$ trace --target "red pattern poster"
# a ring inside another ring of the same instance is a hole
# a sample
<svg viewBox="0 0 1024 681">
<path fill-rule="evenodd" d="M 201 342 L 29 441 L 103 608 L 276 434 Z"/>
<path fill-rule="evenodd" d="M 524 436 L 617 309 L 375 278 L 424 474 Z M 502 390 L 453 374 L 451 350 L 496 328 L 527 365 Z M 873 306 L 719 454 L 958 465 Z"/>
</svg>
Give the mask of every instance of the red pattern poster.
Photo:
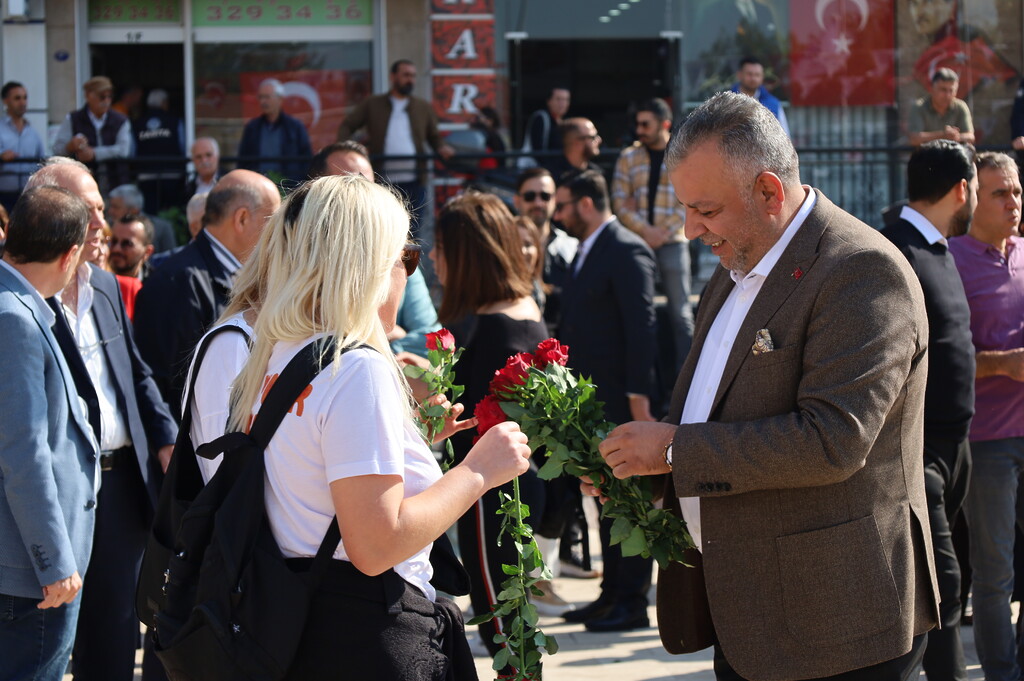
<svg viewBox="0 0 1024 681">
<path fill-rule="evenodd" d="M 275 78 L 283 84 L 285 91 L 283 111 L 301 121 L 307 128 L 312 148 L 316 150 L 337 140 L 337 131 L 344 117 L 346 109 L 360 100 L 364 94 L 370 75 L 368 71 L 314 70 L 296 71 L 246 72 L 239 74 L 243 117 L 248 120 L 261 114 L 257 94 L 259 83 L 268 78 Z"/>
<path fill-rule="evenodd" d="M 493 0 L 432 0 L 431 5 L 433 14 L 493 14 Z"/>
<path fill-rule="evenodd" d="M 895 100 L 894 4 L 888 0 L 815 0 L 812 8 L 807 0 L 790 0 L 790 69 L 791 101 L 794 106 L 891 106 Z"/>
<path fill-rule="evenodd" d="M 496 75 L 434 75 L 433 80 L 433 107 L 438 118 L 446 122 L 459 123 L 470 123 L 481 106 L 495 106 Z"/>
<path fill-rule="evenodd" d="M 494 20 L 446 20 L 432 22 L 432 51 L 433 67 L 437 69 L 460 68 L 494 68 Z"/>
</svg>

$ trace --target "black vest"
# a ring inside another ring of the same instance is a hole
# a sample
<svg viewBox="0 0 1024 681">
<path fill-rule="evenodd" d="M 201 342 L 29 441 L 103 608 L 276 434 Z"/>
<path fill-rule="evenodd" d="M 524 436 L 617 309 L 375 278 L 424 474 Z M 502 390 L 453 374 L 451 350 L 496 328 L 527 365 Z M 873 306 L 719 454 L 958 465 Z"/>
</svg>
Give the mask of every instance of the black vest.
<svg viewBox="0 0 1024 681">
<path fill-rule="evenodd" d="M 104 146 L 110 146 L 116 143 L 117 134 L 120 129 L 128 120 L 125 116 L 113 110 L 108 110 L 105 121 L 100 131 L 100 139 L 97 140 L 96 129 L 89 115 L 87 106 L 72 112 L 69 116 L 73 135 L 82 134 L 88 141 L 91 147 Z M 109 189 L 131 182 L 127 163 L 119 162 L 110 162 L 105 164 L 107 173 L 110 177 Z M 87 164 L 96 174 L 97 165 L 94 161 Z"/>
<path fill-rule="evenodd" d="M 136 157 L 168 157 L 181 158 L 183 153 L 179 133 L 179 118 L 163 110 L 149 108 L 134 127 L 136 143 Z M 138 170 L 140 174 L 159 170 L 168 171 L 181 170 L 184 166 L 180 163 L 168 162 L 160 164 L 140 164 Z"/>
</svg>

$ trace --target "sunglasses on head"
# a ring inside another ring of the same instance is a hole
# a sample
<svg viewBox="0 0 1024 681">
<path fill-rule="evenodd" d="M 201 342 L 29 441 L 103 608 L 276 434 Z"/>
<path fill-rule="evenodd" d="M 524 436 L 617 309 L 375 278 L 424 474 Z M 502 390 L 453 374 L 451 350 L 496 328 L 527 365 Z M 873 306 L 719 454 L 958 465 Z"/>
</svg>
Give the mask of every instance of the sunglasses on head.
<svg viewBox="0 0 1024 681">
<path fill-rule="evenodd" d="M 535 191 L 525 191 L 521 195 L 525 202 L 534 202 L 538 197 L 545 202 L 550 201 L 553 195 L 550 193 L 542 191 L 539 192 Z"/>
<path fill-rule="evenodd" d="M 407 277 L 411 277 L 417 270 L 420 260 L 421 254 L 420 247 L 415 245 L 410 245 L 403 248 L 402 252 L 401 259 L 406 271 Z"/>
</svg>

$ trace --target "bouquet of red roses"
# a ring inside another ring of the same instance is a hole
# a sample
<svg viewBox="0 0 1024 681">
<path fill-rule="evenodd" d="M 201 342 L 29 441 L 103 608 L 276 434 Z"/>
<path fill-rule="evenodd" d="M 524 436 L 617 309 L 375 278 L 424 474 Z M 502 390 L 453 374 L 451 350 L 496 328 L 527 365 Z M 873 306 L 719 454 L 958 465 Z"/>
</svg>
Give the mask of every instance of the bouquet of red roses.
<svg viewBox="0 0 1024 681">
<path fill-rule="evenodd" d="M 552 479 L 563 474 L 589 477 L 607 499 L 601 510 L 602 516 L 614 519 L 611 531 L 611 544 L 620 544 L 623 555 L 653 556 L 664 569 L 671 562 L 683 562 L 683 552 L 694 545 L 682 519 L 666 510 L 654 508 L 652 492 L 647 480 L 640 478 L 616 479 L 599 452 L 597 447 L 615 426 L 604 419 L 603 404 L 596 399 L 595 386 L 590 380 L 574 375 L 568 367 L 568 348 L 552 338 L 541 342 L 533 353 L 520 353 L 509 358 L 504 367 L 496 372 L 490 386 L 490 393 L 476 407 L 475 414 L 479 420 L 478 430 L 481 434 L 497 423 L 510 419 L 516 421 L 527 435 L 531 449 L 545 448 L 547 458 L 538 475 L 543 479 Z"/>
</svg>

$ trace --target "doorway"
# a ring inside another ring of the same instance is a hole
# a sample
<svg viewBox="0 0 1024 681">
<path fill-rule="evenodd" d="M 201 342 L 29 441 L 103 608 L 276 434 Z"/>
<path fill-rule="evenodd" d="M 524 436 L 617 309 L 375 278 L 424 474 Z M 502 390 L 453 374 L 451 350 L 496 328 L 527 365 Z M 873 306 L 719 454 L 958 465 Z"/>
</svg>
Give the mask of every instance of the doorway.
<svg viewBox="0 0 1024 681">
<path fill-rule="evenodd" d="M 105 75 L 113 81 L 115 100 L 126 90 L 134 85 L 143 89 L 141 105 L 145 109 L 145 96 L 153 89 L 160 88 L 168 92 L 170 103 L 170 112 L 184 121 L 184 99 L 185 91 L 183 44 L 167 44 L 137 43 L 133 44 L 91 44 L 90 49 L 92 75 Z"/>
</svg>

